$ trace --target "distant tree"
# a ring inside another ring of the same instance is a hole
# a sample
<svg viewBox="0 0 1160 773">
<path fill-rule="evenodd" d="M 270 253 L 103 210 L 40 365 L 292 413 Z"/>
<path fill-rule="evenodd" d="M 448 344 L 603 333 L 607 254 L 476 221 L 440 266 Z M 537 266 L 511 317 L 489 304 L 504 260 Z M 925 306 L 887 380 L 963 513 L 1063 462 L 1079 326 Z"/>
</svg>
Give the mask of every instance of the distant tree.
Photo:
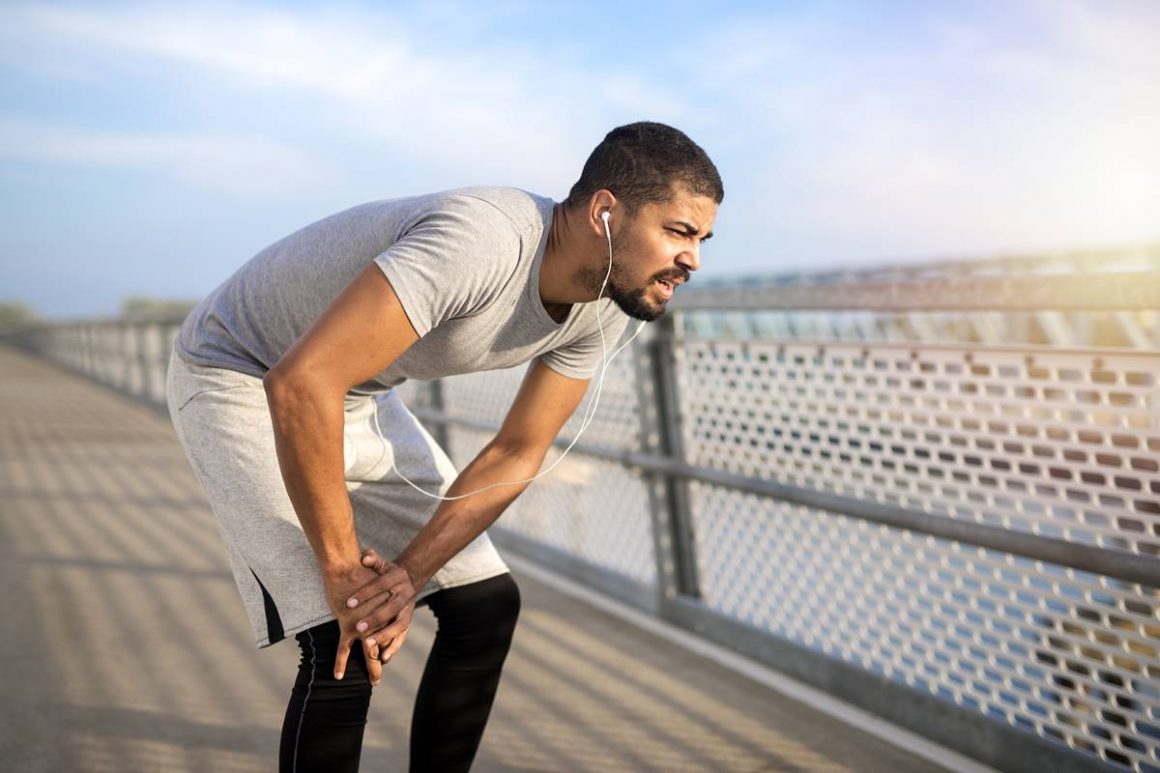
<svg viewBox="0 0 1160 773">
<path fill-rule="evenodd" d="M 161 299 L 144 296 L 128 296 L 122 301 L 121 310 L 121 316 L 130 319 L 136 319 L 170 317 L 184 317 L 196 305 L 197 301 L 170 299 Z"/>
<path fill-rule="evenodd" d="M 43 321 L 40 315 L 26 303 L 21 301 L 0 301 L 0 332 L 7 332 Z"/>
</svg>

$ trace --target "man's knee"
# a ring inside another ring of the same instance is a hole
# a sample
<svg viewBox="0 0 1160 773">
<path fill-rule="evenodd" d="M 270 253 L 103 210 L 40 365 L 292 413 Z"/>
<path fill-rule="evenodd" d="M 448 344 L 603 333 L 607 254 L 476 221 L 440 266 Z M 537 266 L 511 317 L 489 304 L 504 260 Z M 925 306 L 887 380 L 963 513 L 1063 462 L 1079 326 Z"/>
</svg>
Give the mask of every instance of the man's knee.
<svg viewBox="0 0 1160 773">
<path fill-rule="evenodd" d="M 301 655 L 295 688 L 340 693 L 346 698 L 355 701 L 369 701 L 372 689 L 361 642 L 356 640 L 351 647 L 343 680 L 334 679 L 334 670 L 340 636 L 339 626 L 336 620 L 330 620 L 307 629 L 295 635 Z"/>
<path fill-rule="evenodd" d="M 522 601 L 519 586 L 510 573 L 506 573 L 482 582 L 490 584 L 486 603 L 491 607 L 493 614 L 491 619 L 502 620 L 508 620 L 514 625 L 519 615 Z"/>
<path fill-rule="evenodd" d="M 518 585 L 509 572 L 470 584 L 442 590 L 429 597 L 429 604 L 439 623 L 439 632 L 452 634 L 483 629 L 498 633 L 505 632 L 509 637 L 515 627 L 521 607 L 521 595 Z"/>
</svg>

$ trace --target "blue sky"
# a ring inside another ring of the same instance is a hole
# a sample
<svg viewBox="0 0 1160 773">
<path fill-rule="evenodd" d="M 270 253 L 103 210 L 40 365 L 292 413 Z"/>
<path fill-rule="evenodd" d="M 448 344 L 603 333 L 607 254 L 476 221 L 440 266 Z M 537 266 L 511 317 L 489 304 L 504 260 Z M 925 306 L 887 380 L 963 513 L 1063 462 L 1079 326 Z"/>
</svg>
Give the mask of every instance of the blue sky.
<svg viewBox="0 0 1160 773">
<path fill-rule="evenodd" d="M 363 201 L 473 184 L 511 184 L 562 199 L 591 148 L 613 126 L 642 118 L 672 123 L 705 147 L 722 171 L 727 195 L 703 261 L 703 276 L 1131 244 L 1160 240 L 1160 3 L 1149 0 L 1007 2 L 617 3 L 4 3 L 0 17 L 0 299 L 22 299 L 51 317 L 113 314 L 127 294 L 196 299 L 213 288 L 259 248 L 314 219 Z"/>
</svg>

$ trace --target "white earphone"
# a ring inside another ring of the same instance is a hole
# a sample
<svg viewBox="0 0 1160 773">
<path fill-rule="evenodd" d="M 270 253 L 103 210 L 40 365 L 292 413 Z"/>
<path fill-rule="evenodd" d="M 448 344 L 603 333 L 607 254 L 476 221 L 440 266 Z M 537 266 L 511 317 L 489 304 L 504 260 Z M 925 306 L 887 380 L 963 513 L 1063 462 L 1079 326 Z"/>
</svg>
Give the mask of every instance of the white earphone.
<svg viewBox="0 0 1160 773">
<path fill-rule="evenodd" d="M 463 499 L 494 487 L 529 483 L 545 475 L 559 464 L 577 442 L 594 417 L 601 393 L 606 371 L 611 360 L 622 350 L 630 344 L 642 330 L 645 322 L 641 321 L 633 335 L 609 356 L 607 352 L 607 347 L 600 310 L 597 309 L 597 321 L 601 339 L 603 363 L 594 397 L 585 412 L 580 429 L 575 437 L 556 461 L 533 477 L 522 480 L 493 483 L 471 492 L 450 497 L 433 494 L 421 488 L 407 478 L 392 463 L 392 470 L 403 480 L 419 492 L 431 498 L 447 501 Z M 609 261 L 607 272 L 596 300 L 601 298 L 610 276 L 612 265 L 612 244 L 609 224 L 611 211 L 605 209 L 600 216 L 603 222 L 608 245 Z M 377 412 L 377 400 L 373 400 L 375 429 L 381 434 Z"/>
</svg>

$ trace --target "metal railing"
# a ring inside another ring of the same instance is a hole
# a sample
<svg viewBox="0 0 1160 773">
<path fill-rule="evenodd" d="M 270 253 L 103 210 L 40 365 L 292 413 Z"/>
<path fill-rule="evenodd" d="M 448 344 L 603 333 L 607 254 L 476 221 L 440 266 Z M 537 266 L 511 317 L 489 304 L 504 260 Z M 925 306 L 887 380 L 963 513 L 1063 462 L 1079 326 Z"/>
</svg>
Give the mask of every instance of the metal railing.
<svg viewBox="0 0 1160 773">
<path fill-rule="evenodd" d="M 1160 353 L 1155 349 L 747 338 L 688 324 L 690 315 L 753 306 L 760 292 L 682 289 L 672 313 L 651 326 L 610 365 L 596 418 L 567 460 L 523 495 L 490 531 L 495 541 L 643 609 L 1004 770 L 1160 769 Z M 22 343 L 120 389 L 163 403 L 165 362 L 180 320 L 79 322 L 26 331 Z M 466 464 L 498 428 L 523 373 L 515 368 L 398 387 L 413 411 L 431 427 L 458 465 Z M 1070 311 L 1078 290 L 1074 278 L 1043 276 L 1020 308 L 1031 313 Z M 1145 288 L 1120 296 L 1120 311 L 1157 307 L 1160 270 L 1149 269 L 1129 282 Z M 863 308 L 894 311 L 899 293 L 865 294 Z M 549 462 L 577 431 L 583 406 L 565 429 Z M 849 299 L 861 290 L 838 287 L 820 298 Z M 908 279 L 910 297 L 926 290 Z M 949 297 L 944 276 L 935 298 Z"/>
</svg>

